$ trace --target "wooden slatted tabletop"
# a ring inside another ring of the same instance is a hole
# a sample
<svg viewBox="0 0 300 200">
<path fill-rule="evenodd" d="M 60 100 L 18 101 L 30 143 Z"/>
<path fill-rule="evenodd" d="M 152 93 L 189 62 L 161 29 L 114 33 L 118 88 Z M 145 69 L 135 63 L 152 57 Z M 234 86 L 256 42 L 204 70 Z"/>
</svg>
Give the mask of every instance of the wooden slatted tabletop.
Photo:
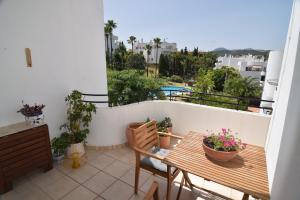
<svg viewBox="0 0 300 200">
<path fill-rule="evenodd" d="M 165 159 L 165 163 L 178 168 L 184 171 L 209 180 L 226 186 L 254 196 L 263 199 L 270 199 L 269 194 L 266 163 L 264 148 L 251 145 L 247 145 L 246 149 L 240 152 L 233 160 L 226 162 L 215 161 L 206 156 L 202 148 L 203 133 L 189 132 L 177 146 Z"/>
</svg>

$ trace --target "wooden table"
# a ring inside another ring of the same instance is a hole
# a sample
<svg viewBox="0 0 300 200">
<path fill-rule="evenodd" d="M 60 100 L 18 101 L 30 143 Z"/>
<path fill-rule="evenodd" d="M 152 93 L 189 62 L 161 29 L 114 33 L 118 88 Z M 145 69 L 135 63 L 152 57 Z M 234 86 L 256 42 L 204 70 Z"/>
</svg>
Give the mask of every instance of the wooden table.
<svg viewBox="0 0 300 200">
<path fill-rule="evenodd" d="M 183 172 L 185 180 L 191 188 L 195 186 L 188 177 L 188 173 L 190 173 L 216 183 L 235 189 L 244 193 L 243 199 L 248 199 L 249 195 L 252 195 L 257 198 L 266 199 L 270 198 L 269 194 L 266 163 L 264 148 L 251 145 L 247 145 L 246 149 L 240 152 L 233 160 L 226 162 L 215 161 L 206 156 L 202 148 L 203 134 L 190 131 L 171 153 L 165 158 L 164 163 L 179 168 Z"/>
</svg>

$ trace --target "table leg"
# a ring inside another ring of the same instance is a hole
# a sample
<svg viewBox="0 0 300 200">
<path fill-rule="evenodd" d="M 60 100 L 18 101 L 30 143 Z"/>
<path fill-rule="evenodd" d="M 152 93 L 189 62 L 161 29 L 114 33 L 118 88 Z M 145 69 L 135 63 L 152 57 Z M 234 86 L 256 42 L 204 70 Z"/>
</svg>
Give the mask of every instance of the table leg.
<svg viewBox="0 0 300 200">
<path fill-rule="evenodd" d="M 249 194 L 244 193 L 242 200 L 249 200 Z"/>
<path fill-rule="evenodd" d="M 176 200 L 179 200 L 182 189 L 185 179 L 184 176 L 182 178 L 178 192 Z"/>
<path fill-rule="evenodd" d="M 171 183 L 172 185 L 171 176 L 171 166 L 169 165 L 167 165 L 167 175 L 168 173 L 167 182 L 167 195 L 166 200 L 170 200 L 171 190 Z"/>
<path fill-rule="evenodd" d="M 182 171 L 184 179 L 186 180 L 186 182 L 190 188 L 192 191 L 193 189 L 193 185 L 191 181 L 188 176 L 187 172 L 183 171 Z"/>
</svg>

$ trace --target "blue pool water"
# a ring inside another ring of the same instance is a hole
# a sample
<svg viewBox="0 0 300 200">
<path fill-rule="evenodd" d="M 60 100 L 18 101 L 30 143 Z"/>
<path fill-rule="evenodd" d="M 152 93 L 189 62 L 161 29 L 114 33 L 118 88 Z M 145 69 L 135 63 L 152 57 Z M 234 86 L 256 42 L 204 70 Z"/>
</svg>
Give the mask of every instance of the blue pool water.
<svg viewBox="0 0 300 200">
<path fill-rule="evenodd" d="M 173 94 L 179 92 L 191 92 L 192 90 L 188 88 L 184 87 L 176 86 L 165 86 L 161 87 L 161 89 L 164 93 L 166 96 L 170 94 L 170 90 L 172 90 L 171 93 Z"/>
</svg>

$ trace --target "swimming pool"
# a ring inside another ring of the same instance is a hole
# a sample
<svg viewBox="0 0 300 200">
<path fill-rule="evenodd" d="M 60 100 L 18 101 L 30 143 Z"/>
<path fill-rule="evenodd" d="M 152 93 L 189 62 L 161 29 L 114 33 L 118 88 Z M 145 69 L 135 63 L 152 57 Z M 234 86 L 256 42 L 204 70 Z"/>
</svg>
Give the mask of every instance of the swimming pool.
<svg viewBox="0 0 300 200">
<path fill-rule="evenodd" d="M 192 92 L 192 90 L 188 88 L 179 86 L 162 86 L 161 89 L 167 97 L 170 93 L 170 89 L 171 91 L 172 94 L 184 92 Z"/>
</svg>

